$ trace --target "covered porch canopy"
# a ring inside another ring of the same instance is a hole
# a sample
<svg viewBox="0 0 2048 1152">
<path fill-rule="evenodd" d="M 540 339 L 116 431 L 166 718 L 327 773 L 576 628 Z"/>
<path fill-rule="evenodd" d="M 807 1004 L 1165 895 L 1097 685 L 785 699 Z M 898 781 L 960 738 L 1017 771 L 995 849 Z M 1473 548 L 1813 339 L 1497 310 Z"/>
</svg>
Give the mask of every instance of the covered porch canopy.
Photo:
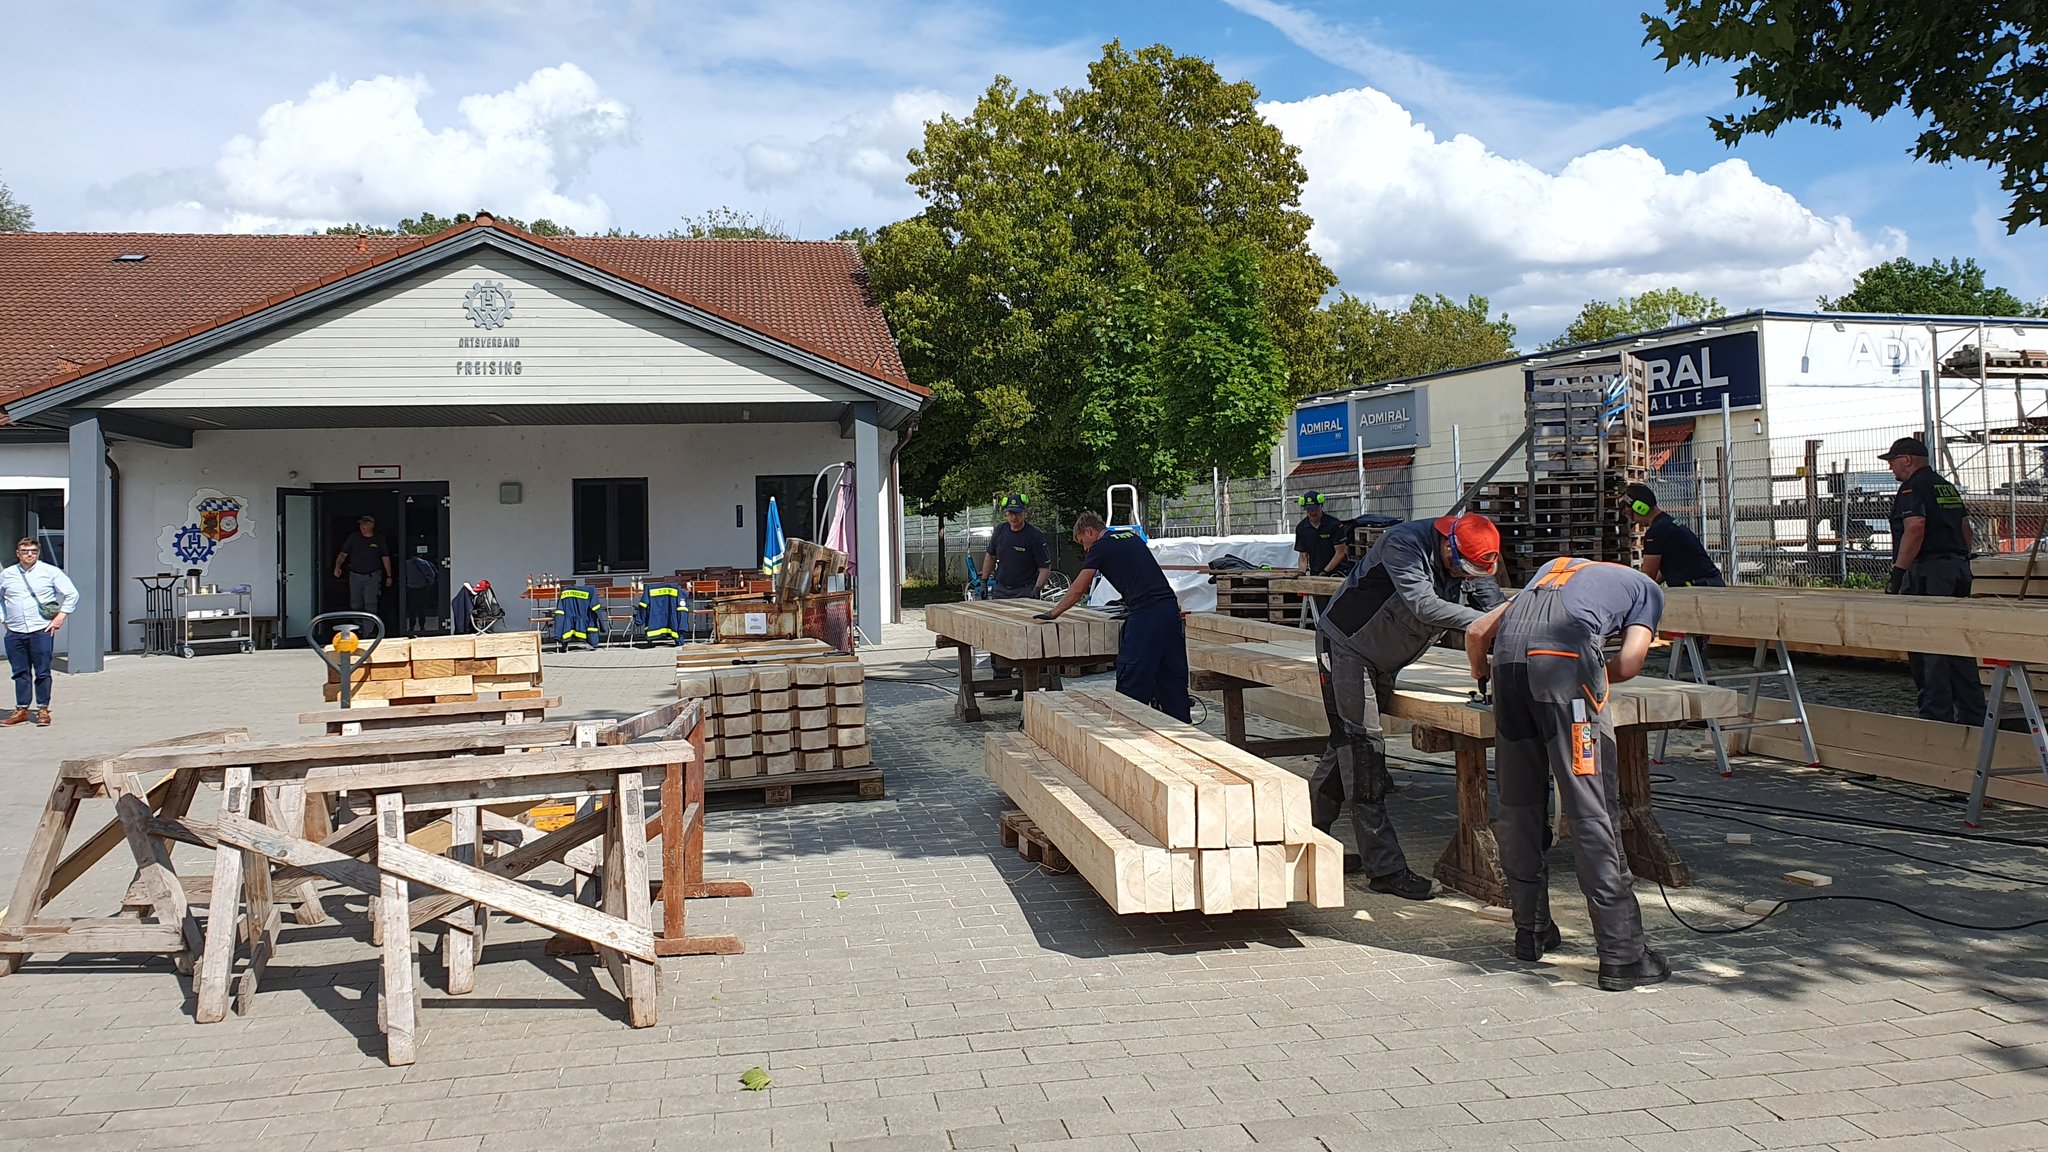
<svg viewBox="0 0 2048 1152">
<path fill-rule="evenodd" d="M 72 672 L 94 671 L 117 640 L 110 611 L 127 574 L 110 571 L 115 513 L 111 445 L 120 445 L 123 489 L 224 473 L 257 490 L 269 480 L 245 460 L 272 441 L 308 459 L 347 436 L 308 436 L 323 430 L 357 430 L 364 439 L 427 429 L 452 430 L 418 447 L 422 467 L 517 475 L 562 440 L 563 466 L 626 472 L 662 455 L 664 429 L 696 428 L 694 444 L 722 451 L 676 473 L 815 470 L 820 458 L 851 463 L 855 477 L 856 609 L 863 631 L 877 637 L 892 569 L 893 447 L 928 395 L 905 377 L 848 245 L 538 238 L 481 217 L 468 227 L 374 252 L 359 238 L 350 264 L 250 306 L 221 298 L 219 315 L 20 390 L 3 408 L 18 435 L 62 436 L 68 444 L 67 565 L 86 602 L 69 626 Z M 238 237 L 90 237 L 141 254 L 126 271 L 145 271 L 152 259 L 174 281 L 191 248 Z M 814 298 L 770 302 L 776 292 Z"/>
</svg>

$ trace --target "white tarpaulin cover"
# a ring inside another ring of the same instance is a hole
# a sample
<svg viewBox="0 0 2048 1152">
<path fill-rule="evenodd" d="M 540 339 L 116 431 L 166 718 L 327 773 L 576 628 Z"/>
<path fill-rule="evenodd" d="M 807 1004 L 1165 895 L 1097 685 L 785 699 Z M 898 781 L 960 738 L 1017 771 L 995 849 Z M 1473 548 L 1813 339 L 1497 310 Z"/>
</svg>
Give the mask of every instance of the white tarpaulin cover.
<svg viewBox="0 0 2048 1152">
<path fill-rule="evenodd" d="M 1162 566 L 1184 612 L 1212 612 L 1216 606 L 1215 586 L 1206 572 L 1174 571 L 1174 566 L 1207 565 L 1227 555 L 1234 555 L 1256 566 L 1290 568 L 1295 564 L 1295 554 L 1292 535 L 1238 535 L 1156 538 L 1149 541 L 1152 552 Z M 1106 579 L 1098 579 L 1090 590 L 1087 601 L 1090 606 L 1101 606 L 1118 595 Z"/>
</svg>

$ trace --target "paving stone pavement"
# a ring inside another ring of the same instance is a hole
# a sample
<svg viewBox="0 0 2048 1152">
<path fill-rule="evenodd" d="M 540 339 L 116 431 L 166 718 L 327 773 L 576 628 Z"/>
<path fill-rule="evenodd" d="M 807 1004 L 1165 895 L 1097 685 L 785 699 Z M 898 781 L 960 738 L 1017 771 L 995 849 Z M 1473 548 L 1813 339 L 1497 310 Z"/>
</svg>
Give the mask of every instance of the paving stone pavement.
<svg viewBox="0 0 2048 1152">
<path fill-rule="evenodd" d="M 0 984 L 0 1149 L 260 1148 L 894 1150 L 1007 1148 L 1075 1152 L 1240 1148 L 1636 1152 L 1825 1148 L 1857 1152 L 2048 1150 L 2048 953 L 2039 934 L 1948 929 L 1875 904 L 1807 903 L 1736 935 L 1698 936 L 1677 925 L 1654 884 L 1639 886 L 1652 936 L 1678 968 L 1670 984 L 1629 994 L 1600 994 L 1566 844 L 1552 860 L 1567 947 L 1542 966 L 1514 962 L 1509 931 L 1460 899 L 1413 905 L 1354 888 L 1346 910 L 1115 918 L 1079 877 L 1046 875 L 995 841 L 1001 797 L 978 771 L 981 735 L 1018 724 L 1016 703 L 988 702 L 979 726 L 952 719 L 949 669 L 907 625 L 870 656 L 870 727 L 889 798 L 766 808 L 722 801 L 711 816 L 707 868 L 753 882 L 755 898 L 692 903 L 692 930 L 741 934 L 746 954 L 665 961 L 660 1026 L 627 1029 L 607 981 L 587 961 L 546 957 L 529 926 L 495 924 L 473 995 L 447 996 L 426 934 L 419 1063 L 388 1069 L 374 1022 L 377 968 L 359 900 L 344 900 L 337 924 L 287 932 L 252 1015 L 196 1026 L 185 985 L 167 966 L 39 958 Z M 1960 839 L 1960 807 L 1931 793 L 1747 760 L 1725 781 L 1700 760 L 1674 758 L 1658 779 L 1665 827 L 1696 872 L 1697 887 L 1669 894 L 1680 914 L 1700 925 L 1742 924 L 1745 901 L 1806 894 L 1778 878 L 1793 867 L 1832 873 L 1835 894 L 1875 895 L 1978 924 L 2035 918 L 2048 858 L 2024 841 L 2048 839 L 2037 813 L 1997 811 L 1981 839 Z M 320 678 L 311 654 L 280 652 L 183 660 L 118 657 L 101 676 L 59 678 L 55 728 L 0 730 L 0 874 L 12 876 L 57 760 L 232 722 L 260 738 L 292 736 Z M 668 698 L 671 666 L 661 651 L 550 655 L 545 682 L 578 715 L 630 712 Z M 1433 862 L 1452 826 L 1448 766 L 1399 742 L 1395 818 L 1414 861 Z M 114 867 L 90 878 L 56 910 L 90 911 L 128 880 Z M 758 1065 L 774 1083 L 745 1092 L 739 1074 Z M 1850 823 L 1819 823 L 1763 806 L 1816 811 Z M 1926 830 L 1902 835 L 1853 822 L 1896 821 Z"/>
</svg>

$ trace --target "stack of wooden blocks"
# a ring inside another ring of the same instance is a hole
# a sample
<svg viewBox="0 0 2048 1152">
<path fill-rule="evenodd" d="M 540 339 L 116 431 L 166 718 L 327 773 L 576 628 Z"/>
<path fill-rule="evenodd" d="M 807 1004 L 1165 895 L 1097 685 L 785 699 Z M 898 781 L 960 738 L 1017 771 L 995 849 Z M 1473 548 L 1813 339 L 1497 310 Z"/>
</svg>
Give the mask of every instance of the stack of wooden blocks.
<svg viewBox="0 0 2048 1152">
<path fill-rule="evenodd" d="M 1230 616 L 1262 620 L 1299 626 L 1303 615 L 1303 599 L 1299 594 L 1274 590 L 1271 580 L 1293 576 L 1294 571 L 1252 570 L 1213 570 L 1212 575 L 1216 590 L 1217 612 Z"/>
<path fill-rule="evenodd" d="M 1198 910 L 1208 913 L 1281 908 L 1301 900 L 1319 907 L 1343 907 L 1342 845 L 1312 826 L 1306 780 L 1211 735 L 1117 695 L 1050 691 L 1026 695 L 1023 732 L 990 734 L 986 740 L 986 772 L 1120 914 Z"/>
<path fill-rule="evenodd" d="M 732 666 L 682 673 L 678 680 L 681 698 L 706 700 L 706 780 L 712 781 L 869 767 L 873 763 L 865 725 L 864 668 L 857 659 L 843 658 Z"/>
<path fill-rule="evenodd" d="M 536 698 L 542 696 L 541 633 L 513 632 L 469 636 L 384 639 L 370 654 L 369 663 L 353 672 L 352 707 L 368 707 L 436 703 L 472 702 L 487 694 L 503 699 Z M 341 676 L 330 666 L 323 694 L 328 702 L 340 700 Z"/>
<path fill-rule="evenodd" d="M 1079 608 L 1071 610 L 1055 621 L 1039 621 L 1034 618 L 1051 606 L 1034 598 L 933 604 L 926 608 L 926 627 L 936 635 L 1015 660 L 1073 658 L 1076 663 L 1094 662 L 1116 652 L 1122 621 L 1103 612 Z"/>
</svg>

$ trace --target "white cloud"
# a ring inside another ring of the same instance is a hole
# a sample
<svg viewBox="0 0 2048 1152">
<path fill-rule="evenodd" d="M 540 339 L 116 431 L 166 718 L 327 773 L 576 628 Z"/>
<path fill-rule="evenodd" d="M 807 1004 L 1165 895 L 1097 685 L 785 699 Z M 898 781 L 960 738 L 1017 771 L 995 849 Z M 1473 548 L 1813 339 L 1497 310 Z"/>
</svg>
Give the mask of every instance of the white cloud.
<svg viewBox="0 0 2048 1152">
<path fill-rule="evenodd" d="M 747 188 L 766 191 L 815 180 L 828 174 L 841 176 L 866 186 L 879 197 L 909 198 L 905 179 L 910 170 L 906 152 L 922 143 L 924 124 L 945 112 L 958 110 L 962 103 L 932 90 L 900 92 L 884 104 L 868 108 L 837 121 L 827 133 L 800 144 L 773 137 L 753 141 L 744 148 L 744 178 Z"/>
<path fill-rule="evenodd" d="M 1511 313 L 1527 346 L 1558 332 L 1584 301 L 1674 285 L 1714 295 L 1729 307 L 1810 306 L 1816 294 L 1843 291 L 1857 271 L 1905 252 L 1904 234 L 1888 229 L 1877 239 L 1863 235 L 1846 217 L 1822 218 L 1733 158 L 1699 172 L 1670 172 L 1657 158 L 1632 145 L 1579 154 L 1554 171 L 1498 154 L 1470 135 L 1440 139 L 1386 94 L 1364 87 L 1295 102 L 1268 103 L 1261 110 L 1298 147 L 1308 174 L 1303 206 L 1317 221 L 1310 241 L 1354 295 L 1401 300 L 1416 292 L 1483 293 Z"/>
<path fill-rule="evenodd" d="M 174 171 L 134 177 L 102 192 L 102 201 L 123 210 L 130 226 L 241 231 L 294 231 L 347 221 L 388 222 L 426 210 L 446 212 L 487 207 L 526 219 L 544 217 L 580 230 L 602 229 L 612 222 L 611 208 L 597 195 L 574 196 L 570 189 L 587 173 L 592 154 L 631 137 L 630 113 L 624 105 L 603 95 L 592 77 L 572 63 L 540 69 L 508 91 L 464 96 L 457 105 L 461 125 L 432 128 L 421 109 L 431 90 L 425 78 L 382 75 L 345 84 L 331 78 L 314 86 L 302 100 L 275 103 L 262 113 L 253 132 L 228 139 L 211 171 Z"/>
<path fill-rule="evenodd" d="M 1590 149 L 1621 140 L 1681 116 L 1700 113 L 1725 103 L 1730 93 L 1726 82 L 1693 83 L 1664 88 L 1617 108 L 1593 109 L 1473 83 L 1411 54 L 1389 47 L 1360 29 L 1326 21 L 1315 13 L 1272 0 L 1223 0 L 1232 7 L 1269 24 L 1298 47 L 1330 63 L 1353 72 L 1402 103 L 1440 120 L 1449 130 L 1473 133 L 1540 163 L 1559 162 Z"/>
</svg>

